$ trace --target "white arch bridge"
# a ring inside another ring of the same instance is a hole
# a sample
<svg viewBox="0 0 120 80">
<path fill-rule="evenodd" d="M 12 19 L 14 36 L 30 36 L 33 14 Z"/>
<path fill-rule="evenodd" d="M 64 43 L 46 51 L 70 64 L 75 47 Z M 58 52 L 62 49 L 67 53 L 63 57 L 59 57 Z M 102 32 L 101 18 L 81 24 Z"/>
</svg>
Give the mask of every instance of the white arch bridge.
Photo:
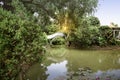
<svg viewBox="0 0 120 80">
<path fill-rule="evenodd" d="M 50 40 L 50 44 L 52 45 L 53 40 L 59 37 L 66 37 L 66 35 L 64 33 L 60 32 L 56 32 L 56 33 L 49 35 L 47 35 L 47 39 Z"/>
</svg>

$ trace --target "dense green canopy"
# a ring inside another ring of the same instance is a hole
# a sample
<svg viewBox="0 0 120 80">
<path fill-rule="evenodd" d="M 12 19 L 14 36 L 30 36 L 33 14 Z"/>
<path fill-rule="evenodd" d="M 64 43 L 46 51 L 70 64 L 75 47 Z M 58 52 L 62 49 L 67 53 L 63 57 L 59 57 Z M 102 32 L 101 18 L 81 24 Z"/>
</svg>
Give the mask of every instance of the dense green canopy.
<svg viewBox="0 0 120 80">
<path fill-rule="evenodd" d="M 33 13 L 36 12 L 38 12 L 40 16 L 41 24 L 43 21 L 45 25 L 49 23 L 49 18 L 53 18 L 58 21 L 59 21 L 59 17 L 61 18 L 65 17 L 66 11 L 71 19 L 72 17 L 73 22 L 74 20 L 75 22 L 78 17 L 82 17 L 83 15 L 87 15 L 95 11 L 95 10 L 97 6 L 98 0 L 21 0 L 27 9 Z"/>
</svg>

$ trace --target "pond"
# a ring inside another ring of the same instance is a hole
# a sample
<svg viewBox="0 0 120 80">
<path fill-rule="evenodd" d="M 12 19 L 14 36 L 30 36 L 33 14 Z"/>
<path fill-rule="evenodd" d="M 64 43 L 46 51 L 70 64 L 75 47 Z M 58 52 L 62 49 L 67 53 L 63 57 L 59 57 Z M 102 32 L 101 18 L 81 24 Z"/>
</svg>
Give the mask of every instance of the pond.
<svg viewBox="0 0 120 80">
<path fill-rule="evenodd" d="M 57 48 L 51 48 L 53 49 L 48 49 L 46 56 L 46 59 L 41 63 L 37 63 L 30 68 L 26 74 L 26 80 L 120 80 L 120 50 L 79 50 L 75 49 Z"/>
</svg>

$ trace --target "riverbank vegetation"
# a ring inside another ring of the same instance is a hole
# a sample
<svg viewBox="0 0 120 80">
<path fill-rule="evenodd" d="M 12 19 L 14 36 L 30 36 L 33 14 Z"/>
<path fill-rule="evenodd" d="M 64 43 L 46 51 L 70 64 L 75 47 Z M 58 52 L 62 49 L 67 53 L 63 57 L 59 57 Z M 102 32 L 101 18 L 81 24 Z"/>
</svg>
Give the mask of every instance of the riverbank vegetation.
<svg viewBox="0 0 120 80">
<path fill-rule="evenodd" d="M 34 22 L 34 18 L 30 17 L 29 13 L 28 13 L 22 3 L 17 0 L 18 1 L 12 0 L 14 1 L 10 3 L 13 5 L 11 5 L 14 9 L 11 10 L 13 11 L 9 11 L 2 9 L 4 8 L 0 8 L 0 79 L 3 80 L 15 80 L 15 79 L 20 72 L 25 72 L 26 68 L 28 68 L 31 64 L 37 60 L 37 61 L 41 61 L 43 53 L 44 53 L 44 48 L 41 46 L 44 46 L 46 43 L 46 39 L 44 33 L 42 31 L 40 26 Z"/>
<path fill-rule="evenodd" d="M 75 48 L 82 47 L 89 47 L 94 45 L 99 46 L 120 45 L 120 42 L 115 40 L 113 37 L 112 33 L 112 29 L 107 26 L 101 26 L 98 18 L 93 16 L 89 16 L 89 14 L 93 13 L 96 9 L 98 1 L 99 0 L 52 0 L 22 0 L 11 0 L 7 1 L 7 0 L 2 2 L 4 3 L 3 5 L 1 1 L 0 8 L 0 70 L 0 79 L 5 80 L 15 80 L 15 79 L 19 72 L 24 72 L 26 67 L 24 66 L 30 66 L 33 62 L 37 61 L 41 61 L 44 57 L 42 56 L 45 52 L 45 45 L 47 45 L 48 41 L 46 37 L 48 35 L 52 34 L 56 32 L 61 32 L 66 34 L 65 40 L 64 38 L 58 38 L 54 39 L 53 43 L 54 45 L 59 44 L 59 45 L 64 44 L 68 47 L 77 47 Z"/>
<path fill-rule="evenodd" d="M 69 40 L 71 46 L 77 47 L 81 48 L 79 47 L 84 47 L 97 46 L 101 46 L 101 47 L 113 45 L 119 45 L 120 42 L 116 40 L 117 39 L 113 37 L 113 31 L 110 27 L 109 29 L 109 26 L 100 26 L 100 21 L 95 17 L 89 17 L 92 18 L 96 18 L 96 20 L 93 20 L 96 22 L 92 22 L 89 18 L 88 16 L 88 19 L 83 20 L 81 25 L 80 24 L 78 30 L 77 28 L 75 32 L 70 35 Z M 84 25 L 84 26 L 80 26 L 82 25 Z"/>
</svg>

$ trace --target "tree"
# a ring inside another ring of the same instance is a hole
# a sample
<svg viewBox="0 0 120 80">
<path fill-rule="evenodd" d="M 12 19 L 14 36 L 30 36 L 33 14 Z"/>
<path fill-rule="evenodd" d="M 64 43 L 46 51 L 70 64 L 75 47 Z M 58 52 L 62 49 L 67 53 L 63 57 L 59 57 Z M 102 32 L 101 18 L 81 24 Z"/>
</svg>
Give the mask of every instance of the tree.
<svg viewBox="0 0 120 80">
<path fill-rule="evenodd" d="M 116 24 L 112 22 L 110 24 L 111 29 L 113 27 L 118 27 L 118 24 Z"/>
<path fill-rule="evenodd" d="M 95 11 L 97 6 L 98 0 L 20 0 L 24 5 L 26 7 L 27 11 L 29 11 L 33 14 L 37 12 L 39 15 L 37 19 L 36 20 L 38 25 L 39 23 L 42 27 L 42 30 L 45 31 L 47 31 L 47 26 L 48 26 L 52 23 L 53 25 L 53 23 L 57 25 L 60 31 L 62 31 L 66 33 L 70 34 L 74 29 L 75 28 L 79 26 L 79 20 L 82 19 L 83 15 L 85 18 L 85 16 L 90 14 L 94 12 Z M 14 8 L 16 7 L 12 6 L 14 10 Z M 6 0 L 4 1 L 8 3 Z M 10 0 L 9 5 L 11 2 Z M 21 11 L 20 15 L 22 13 Z"/>
<path fill-rule="evenodd" d="M 74 46 L 79 47 L 87 47 L 93 45 L 97 45 L 99 43 L 98 40 L 100 33 L 99 32 L 100 22 L 97 17 L 89 16 L 91 17 L 85 17 L 79 20 L 80 21 L 78 26 L 79 27 L 75 29 L 75 33 L 74 31 L 70 37 L 69 36 L 69 41 L 73 43 L 71 44 L 74 44 Z"/>
<path fill-rule="evenodd" d="M 94 16 L 89 16 L 91 17 L 88 17 L 89 24 L 92 26 L 100 26 L 100 22 L 98 18 Z"/>
<path fill-rule="evenodd" d="M 26 65 L 30 66 L 29 65 L 36 61 L 42 61 L 40 60 L 44 57 L 42 56 L 45 50 L 45 48 L 43 47 L 46 43 L 46 39 L 45 35 L 42 31 L 40 26 L 37 24 L 33 22 L 35 21 L 28 19 L 30 18 L 25 8 L 19 0 L 12 0 L 12 6 L 15 8 L 12 13 L 12 11 L 8 11 L 5 9 L 1 7 L 0 8 L 0 54 L 0 79 L 5 80 L 15 80 L 16 76 L 21 72 L 25 71 L 23 67 Z"/>
<path fill-rule="evenodd" d="M 52 23 L 50 22 L 50 18 L 56 19 L 55 20 L 55 22 L 60 26 L 61 26 L 66 23 L 65 19 L 68 19 L 67 22 L 68 22 L 67 24 L 71 23 L 74 25 L 70 26 L 71 28 L 79 26 L 78 25 L 78 19 L 83 17 L 84 16 L 89 14 L 95 11 L 95 9 L 97 6 L 98 0 L 21 0 L 27 8 L 27 9 L 33 13 L 36 12 L 40 13 L 39 14 L 40 23 L 44 26 L 47 26 L 45 25 Z M 66 17 L 67 14 L 67 18 Z"/>
</svg>

